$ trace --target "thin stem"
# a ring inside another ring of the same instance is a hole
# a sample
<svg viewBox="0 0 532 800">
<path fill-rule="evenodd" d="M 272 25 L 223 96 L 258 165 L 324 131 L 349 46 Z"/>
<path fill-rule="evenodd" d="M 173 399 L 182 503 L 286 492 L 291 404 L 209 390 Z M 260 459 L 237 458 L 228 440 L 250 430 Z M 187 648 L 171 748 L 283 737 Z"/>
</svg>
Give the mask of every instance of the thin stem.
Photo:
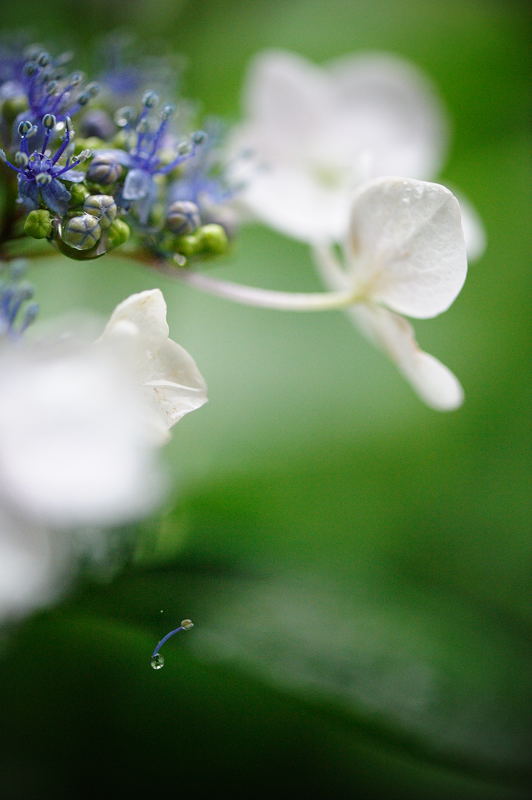
<svg viewBox="0 0 532 800">
<path fill-rule="evenodd" d="M 340 290 L 344 289 L 348 281 L 348 276 L 339 261 L 331 245 L 327 244 L 321 244 L 312 246 L 313 259 L 319 274 L 326 285 L 332 290 Z"/>
<path fill-rule="evenodd" d="M 286 311 L 319 311 L 346 308 L 356 303 L 359 298 L 353 291 L 349 290 L 318 293 L 294 293 L 263 289 L 220 280 L 198 272 L 190 272 L 182 268 L 177 268 L 172 272 L 181 282 L 212 294 L 241 304 Z"/>
<path fill-rule="evenodd" d="M 152 658 L 159 653 L 160 649 L 166 642 L 170 638 L 177 633 L 185 629 L 181 624 L 180 626 L 168 633 L 159 641 L 154 650 L 152 654 Z"/>
</svg>

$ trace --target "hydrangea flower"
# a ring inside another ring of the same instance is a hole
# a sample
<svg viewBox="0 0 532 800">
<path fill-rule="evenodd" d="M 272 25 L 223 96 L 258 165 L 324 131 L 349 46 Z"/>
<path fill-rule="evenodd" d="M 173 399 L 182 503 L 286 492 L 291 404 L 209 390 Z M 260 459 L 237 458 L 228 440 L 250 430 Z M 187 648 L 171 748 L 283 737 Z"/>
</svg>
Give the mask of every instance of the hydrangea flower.
<svg viewBox="0 0 532 800">
<path fill-rule="evenodd" d="M 148 513 L 160 499 L 166 486 L 158 458 L 159 447 L 168 437 L 168 430 L 183 416 L 206 402 L 206 385 L 190 354 L 169 338 L 164 298 L 158 289 L 131 296 L 117 306 L 98 341 L 92 343 L 74 334 L 38 341 L 19 340 L 16 346 L 0 338 L 0 624 L 17 618 L 55 600 L 71 579 L 80 553 L 94 560 L 106 551 L 106 537 L 100 527 L 119 524 Z"/>
<path fill-rule="evenodd" d="M 154 122 L 152 111 L 158 103 L 158 97 L 152 92 L 147 92 L 144 97 L 142 110 L 139 115 L 134 115 L 132 109 L 121 109 L 117 114 L 117 120 L 128 134 L 127 150 L 113 149 L 100 151 L 97 156 L 112 160 L 128 169 L 121 193 L 120 203 L 125 207 L 133 206 L 141 223 L 145 225 L 158 194 L 156 177 L 167 175 L 183 163 L 194 156 L 197 148 L 206 138 L 201 130 L 193 134 L 190 141 L 183 142 L 177 146 L 177 153 L 168 158 L 169 148 L 175 147 L 173 137 L 169 135 L 168 124 L 175 111 L 174 106 L 166 105 L 162 108 L 158 121 Z"/>
<path fill-rule="evenodd" d="M 20 122 L 18 129 L 20 140 L 20 146 L 15 156 L 15 164 L 8 160 L 4 152 L 0 150 L 0 159 L 18 175 L 18 200 L 29 210 L 38 209 L 41 204 L 56 214 L 65 215 L 72 196 L 62 181 L 78 183 L 84 180 L 85 174 L 75 168 L 91 154 L 83 151 L 78 158 L 72 159 L 68 156 L 65 164 L 58 163 L 70 143 L 71 127 L 69 120 L 66 120 L 63 138 L 53 155 L 48 155 L 48 143 L 56 125 L 56 117 L 50 113 L 44 117 L 42 122 L 45 132 L 41 150 L 30 151 L 30 142 L 37 133 L 37 126 L 26 120 Z"/>
<path fill-rule="evenodd" d="M 27 107 L 17 120 L 17 124 L 21 119 L 29 119 L 31 123 L 37 126 L 39 135 L 44 132 L 40 127 L 43 117 L 48 114 L 53 114 L 58 121 L 65 121 L 67 117 L 71 118 L 87 105 L 98 94 L 99 87 L 95 82 L 85 83 L 84 75 L 80 72 L 67 73 L 67 65 L 71 57 L 71 53 L 65 53 L 55 57 L 44 51 L 39 46 L 33 45 L 26 48 L 24 52 L 25 57 L 22 62 L 18 53 L 10 61 L 10 70 L 4 63 L 4 74 L 7 79 L 3 86 L 4 94 L 11 98 L 19 98 Z"/>
<path fill-rule="evenodd" d="M 344 264 L 339 260 L 333 245 L 325 243 L 314 246 L 316 262 L 330 290 L 323 293 L 293 293 L 262 289 L 219 280 L 210 275 L 183 270 L 176 273 L 182 282 L 239 303 L 281 310 L 301 311 L 347 309 L 365 333 L 389 355 L 425 402 L 437 410 L 450 410 L 460 405 L 463 395 L 459 382 L 444 365 L 418 348 L 410 325 L 401 315 L 417 318 L 429 318 L 446 311 L 462 288 L 467 273 L 467 258 L 459 205 L 453 194 L 443 186 L 427 182 L 397 178 L 381 178 L 363 183 L 353 199 L 349 227 L 343 238 Z"/>
<path fill-rule="evenodd" d="M 428 318 L 438 315 L 448 308 L 462 288 L 467 273 L 467 260 L 458 202 L 451 192 L 440 185 L 412 180 L 381 178 L 365 184 L 356 195 L 351 208 L 351 218 L 343 249 L 343 264 L 339 261 L 333 248 L 323 245 L 315 249 L 316 259 L 326 281 L 332 289 L 352 288 L 356 301 L 349 312 L 362 331 L 389 356 L 425 403 L 438 410 L 452 410 L 462 403 L 463 391 L 455 376 L 438 360 L 418 348 L 411 325 L 402 317 Z"/>
<path fill-rule="evenodd" d="M 368 54 L 343 57 L 321 68 L 290 52 L 267 51 L 255 57 L 250 66 L 243 97 L 245 119 L 235 136 L 233 148 L 251 148 L 261 168 L 248 175 L 242 198 L 245 205 L 257 218 L 286 234 L 306 242 L 339 241 L 344 233 L 354 192 L 366 180 L 381 176 L 394 175 L 429 180 L 437 174 L 443 162 L 447 137 L 447 125 L 441 104 L 430 82 L 414 66 L 395 56 L 380 54 Z M 474 213 L 469 215 L 465 223 L 471 251 L 477 256 L 482 248 L 483 234 L 480 222 Z"/>
<path fill-rule="evenodd" d="M 0 266 L 0 344 L 5 339 L 13 340 L 19 338 L 33 321 L 38 313 L 38 305 L 31 301 L 33 297 L 33 288 L 24 278 L 26 263 L 22 260 L 16 260 L 8 265 Z"/>
<path fill-rule="evenodd" d="M 165 304 L 159 289 L 134 295 L 116 308 L 101 338 L 94 344 L 63 336 L 54 342 L 20 342 L 17 347 L 0 346 L 0 506 L 6 514 L 54 530 L 83 525 L 112 525 L 143 515 L 160 499 L 164 485 L 157 459 L 158 450 L 170 427 L 186 413 L 200 407 L 206 400 L 206 386 L 190 355 L 168 337 Z"/>
</svg>

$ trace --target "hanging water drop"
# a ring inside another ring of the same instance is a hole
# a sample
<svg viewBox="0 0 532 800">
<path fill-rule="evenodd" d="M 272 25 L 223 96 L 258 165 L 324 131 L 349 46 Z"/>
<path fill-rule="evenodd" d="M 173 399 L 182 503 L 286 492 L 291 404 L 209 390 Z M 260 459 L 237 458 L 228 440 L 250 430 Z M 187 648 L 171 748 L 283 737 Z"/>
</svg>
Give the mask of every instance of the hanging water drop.
<svg viewBox="0 0 532 800">
<path fill-rule="evenodd" d="M 158 670 L 164 667 L 164 657 L 158 653 L 155 653 L 151 658 L 150 664 L 153 670 Z"/>
</svg>

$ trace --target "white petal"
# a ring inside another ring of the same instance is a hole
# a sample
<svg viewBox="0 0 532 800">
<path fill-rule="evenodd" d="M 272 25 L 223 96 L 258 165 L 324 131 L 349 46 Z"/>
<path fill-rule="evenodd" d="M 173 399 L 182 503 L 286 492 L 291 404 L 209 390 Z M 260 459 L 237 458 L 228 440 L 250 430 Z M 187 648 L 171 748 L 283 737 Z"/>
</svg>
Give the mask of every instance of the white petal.
<svg viewBox="0 0 532 800">
<path fill-rule="evenodd" d="M 472 204 L 460 192 L 457 195 L 459 201 L 462 217 L 462 225 L 466 244 L 467 254 L 470 261 L 478 260 L 484 253 L 486 246 L 486 233 L 481 219 L 478 213 Z"/>
<path fill-rule="evenodd" d="M 367 299 L 389 306 L 393 310 L 418 318 L 432 317 L 447 309 L 462 288 L 467 273 L 467 262 L 460 210 L 457 200 L 449 190 L 437 184 L 399 178 L 380 178 L 363 185 L 353 201 L 347 245 L 348 255 L 352 265 L 354 279 Z"/>
<path fill-rule="evenodd" d="M 124 322 L 133 323 L 137 329 L 141 330 L 146 342 L 157 345 L 169 337 L 169 329 L 166 319 L 167 306 L 162 293 L 158 288 L 134 294 L 119 303 L 113 311 L 102 335 L 102 340 L 113 334 L 116 324 Z"/>
<path fill-rule="evenodd" d="M 122 522 L 146 514 L 160 498 L 162 487 L 152 439 L 146 426 L 148 411 L 143 391 L 135 384 L 127 363 L 109 348 L 63 342 L 54 347 L 22 346 L 0 350 L 0 492 L 19 514 L 40 524 L 54 528 L 82 525 L 108 525 Z"/>
<path fill-rule="evenodd" d="M 431 178 L 438 172 L 442 164 L 447 136 L 446 115 L 433 85 L 415 66 L 398 57 L 386 54 L 371 53 L 340 58 L 327 66 L 334 83 L 338 115 L 345 111 L 344 125 L 350 129 L 352 138 L 358 149 L 370 153 L 372 177 L 388 175 L 404 175 L 422 179 Z"/>
<path fill-rule="evenodd" d="M 248 211 L 275 229 L 304 242 L 315 242 L 341 239 L 345 232 L 348 220 L 350 192 L 347 188 L 340 190 L 323 186 L 307 171 L 282 167 L 277 167 L 256 176 L 241 194 L 240 201 Z"/>
<path fill-rule="evenodd" d="M 115 309 L 99 341 L 104 344 L 121 343 L 132 355 L 138 380 L 148 395 L 154 414 L 154 431 L 164 438 L 169 428 L 186 414 L 200 407 L 207 401 L 206 384 L 193 359 L 185 349 L 168 338 L 169 330 L 166 320 L 166 304 L 160 290 L 155 289 L 133 295 L 125 300 Z"/>
<path fill-rule="evenodd" d="M 253 127 L 260 135 L 262 142 L 268 145 L 268 151 L 296 152 L 303 147 L 327 113 L 330 97 L 328 80 L 322 70 L 294 53 L 273 50 L 260 53 L 250 64 L 244 91 L 243 103 L 246 115 Z"/>
<path fill-rule="evenodd" d="M 63 585 L 63 574 L 64 562 L 62 548 L 54 545 L 52 538 L 45 530 L 37 526 L 25 523 L 3 510 L 0 497 L 0 623 L 15 619 L 50 602 L 59 592 Z"/>
<path fill-rule="evenodd" d="M 463 403 L 463 391 L 461 385 L 451 371 L 434 357 L 419 349 L 410 323 L 400 316 L 377 306 L 361 305 L 353 308 L 351 313 L 365 334 L 389 356 L 425 403 L 436 410 L 449 411 L 457 408 Z"/>
</svg>

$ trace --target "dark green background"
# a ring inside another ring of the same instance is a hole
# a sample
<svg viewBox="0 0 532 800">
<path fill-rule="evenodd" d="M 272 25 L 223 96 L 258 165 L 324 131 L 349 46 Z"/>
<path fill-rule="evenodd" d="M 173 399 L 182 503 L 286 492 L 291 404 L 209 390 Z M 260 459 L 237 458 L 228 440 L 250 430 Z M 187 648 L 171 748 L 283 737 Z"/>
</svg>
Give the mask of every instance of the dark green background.
<svg viewBox="0 0 532 800">
<path fill-rule="evenodd" d="M 238 119 L 240 87 L 248 59 L 262 47 L 291 48 L 319 62 L 358 49 L 390 50 L 415 61 L 433 77 L 450 111 L 454 133 L 442 182 L 461 188 L 483 216 L 489 241 L 487 254 L 471 268 L 465 288 L 449 313 L 415 326 L 421 345 L 455 370 L 466 390 L 466 403 L 460 411 L 445 416 L 424 408 L 386 359 L 369 347 L 341 314 L 293 315 L 243 308 L 202 295 L 111 256 L 85 266 L 58 258 L 37 263 L 32 271 L 45 317 L 78 305 L 106 314 L 128 293 L 159 285 L 167 297 L 172 335 L 193 353 L 210 386 L 210 404 L 178 425 L 167 453 L 176 488 L 162 518 L 142 523 L 134 558 L 111 580 L 89 575 L 60 606 L 27 620 L 5 642 L 0 663 L 2 722 L 0 769 L 8 798 L 77 797 L 82 792 L 171 797 L 209 787 L 215 796 L 275 796 L 283 788 L 300 797 L 525 798 L 526 792 L 530 605 L 526 593 L 530 569 L 526 398 L 527 258 L 530 242 L 525 210 L 527 178 L 526 5 L 517 2 L 396 0 L 229 0 L 73 3 L 28 1 L 3 8 L 3 27 L 31 23 L 39 38 L 86 52 L 92 38 L 121 23 L 189 57 L 185 94 L 202 98 L 206 112 Z M 319 289 L 305 248 L 257 226 L 243 230 L 232 255 L 218 266 L 218 275 L 278 288 Z M 155 642 L 183 616 L 194 618 L 197 628 L 166 645 L 166 668 L 154 673 L 147 662 Z"/>
</svg>

